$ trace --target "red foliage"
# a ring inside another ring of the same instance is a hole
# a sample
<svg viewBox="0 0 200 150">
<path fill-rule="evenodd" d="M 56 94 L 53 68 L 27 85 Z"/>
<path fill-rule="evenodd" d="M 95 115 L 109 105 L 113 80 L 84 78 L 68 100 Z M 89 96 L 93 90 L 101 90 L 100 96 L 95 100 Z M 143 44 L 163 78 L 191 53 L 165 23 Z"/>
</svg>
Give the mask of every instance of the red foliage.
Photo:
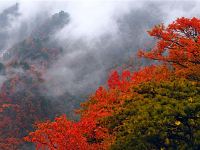
<svg viewBox="0 0 200 150">
<path fill-rule="evenodd" d="M 25 140 L 30 140 L 35 143 L 36 143 L 36 148 L 39 149 L 46 149 L 47 147 L 52 150 L 57 149 L 61 150 L 72 149 L 76 150 L 77 149 L 88 149 L 88 143 L 86 142 L 86 138 L 83 137 L 79 128 L 78 124 L 74 122 L 68 121 L 65 116 L 61 116 L 61 117 L 56 118 L 54 122 L 46 121 L 48 122 L 43 123 L 39 123 L 35 126 L 37 126 L 37 131 L 35 132 L 31 132 L 29 137 L 25 138 Z M 70 146 L 74 145 L 73 146 L 73 147 Z"/>
<path fill-rule="evenodd" d="M 200 56 L 199 50 L 200 39 L 199 35 L 200 31 L 200 20 L 196 18 L 188 19 L 184 18 L 180 18 L 168 26 L 167 28 L 163 25 L 156 26 L 148 33 L 152 36 L 156 37 L 158 41 L 155 47 L 149 52 L 139 51 L 139 55 L 147 58 L 164 61 L 165 65 L 150 66 L 142 68 L 137 72 L 132 72 L 128 70 L 123 71 L 121 74 L 116 71 L 112 71 L 108 80 L 108 89 L 103 87 L 99 87 L 94 94 L 90 96 L 89 100 L 81 105 L 82 109 L 77 111 L 81 116 L 80 122 L 74 122 L 67 120 L 65 116 L 57 117 L 54 122 L 47 122 L 36 124 L 36 131 L 29 134 L 25 139 L 36 144 L 38 149 L 43 149 L 48 148 L 53 150 L 56 149 L 62 150 L 67 149 L 78 149 L 82 150 L 89 149 L 106 149 L 114 141 L 114 136 L 104 127 L 103 118 L 110 116 L 116 111 L 120 111 L 121 107 L 125 100 L 128 100 L 138 93 L 131 92 L 133 87 L 144 82 L 149 82 L 153 81 L 158 82 L 162 80 L 167 80 L 173 77 L 174 69 L 176 74 L 180 74 L 182 72 L 187 75 L 192 73 L 199 76 L 199 72 Z M 168 66 L 173 67 L 173 69 L 168 69 Z"/>
<path fill-rule="evenodd" d="M 139 71 L 133 73 L 128 70 L 124 70 L 120 75 L 116 70 L 112 72 L 111 73 L 109 77 L 108 82 L 109 89 L 113 89 L 117 88 L 121 90 L 121 91 L 125 91 L 130 88 L 128 87 L 134 85 L 135 85 L 140 83 L 149 81 L 153 80 L 158 81 L 169 78 L 171 74 L 170 70 L 164 65 L 158 66 L 153 65 L 145 67 L 141 68 Z"/>
<path fill-rule="evenodd" d="M 172 65 L 176 71 L 177 74 L 184 75 L 188 77 L 196 80 L 196 79 L 200 80 L 198 78 L 200 74 L 199 70 L 200 68 L 200 19 L 194 17 L 194 18 L 190 19 L 182 17 L 178 19 L 166 27 L 162 24 L 154 27 L 151 31 L 148 32 L 150 36 L 152 36 L 158 39 L 156 46 L 149 52 L 146 52 L 142 50 L 139 51 L 139 56 L 145 57 L 151 59 L 157 60 L 165 62 L 172 64 Z"/>
<path fill-rule="evenodd" d="M 2 93 L 0 96 L 0 121 L 1 119 L 0 126 L 0 149 L 5 150 L 12 150 L 17 149 L 18 145 L 19 145 L 23 142 L 22 139 L 18 138 L 16 135 L 18 134 L 19 130 L 19 129 L 14 127 L 16 123 L 16 120 L 12 120 L 14 119 L 12 117 L 7 115 L 7 112 L 14 112 L 17 114 L 19 110 L 19 106 L 15 104 L 9 103 L 12 101 L 8 98 L 7 98 L 5 93 Z M 12 130 L 9 129 L 11 128 Z"/>
<path fill-rule="evenodd" d="M 27 141 L 32 142 L 36 144 L 37 149 L 44 149 L 49 148 L 53 150 L 56 149 L 62 150 L 67 149 L 78 149 L 82 150 L 91 149 L 107 149 L 114 139 L 114 136 L 108 132 L 107 128 L 106 128 L 99 124 L 102 118 L 112 115 L 113 111 L 118 111 L 125 100 L 126 100 L 134 94 L 131 92 L 130 87 L 148 81 L 155 80 L 159 81 L 163 79 L 167 79 L 170 73 L 170 71 L 164 66 L 149 66 L 137 72 L 133 73 L 127 70 L 122 72 L 120 75 L 116 70 L 112 72 L 108 80 L 109 89 L 108 90 L 103 87 L 99 87 L 96 91 L 95 94 L 90 97 L 88 102 L 82 104 L 82 109 L 77 112 L 81 114 L 81 118 L 79 122 L 74 122 L 67 120 L 65 116 L 57 117 L 54 122 L 49 122 L 40 123 L 36 124 L 36 131 L 29 134 L 25 139 Z M 160 74 L 160 77 L 155 75 Z"/>
<path fill-rule="evenodd" d="M 0 91 L 0 144 L 0 149 L 5 150 L 10 150 L 19 149 L 20 146 L 24 143 L 23 138 L 23 136 L 27 134 L 30 130 L 32 126 L 33 121 L 39 120 L 40 118 L 44 118 L 43 115 L 36 111 L 40 108 L 39 102 L 35 100 L 34 103 L 32 99 L 31 91 L 29 91 L 29 95 L 24 96 L 23 94 L 20 100 L 17 96 L 21 96 L 17 94 L 17 90 L 19 90 L 19 85 L 24 85 L 26 84 L 24 80 L 17 75 L 16 75 L 11 78 L 5 82 L 3 84 Z M 31 89 L 34 84 L 33 85 L 29 87 Z"/>
<path fill-rule="evenodd" d="M 72 150 L 92 150 L 96 149 L 101 146 L 95 143 L 90 143 L 89 144 L 88 139 L 93 139 L 99 137 L 104 137 L 103 129 L 102 129 L 97 132 L 96 130 L 98 129 L 94 120 L 88 119 L 81 120 L 80 122 L 73 122 L 66 119 L 66 116 L 62 115 L 64 116 L 57 117 L 54 122 L 52 122 L 48 121 L 43 123 L 37 123 L 36 125 L 37 129 L 35 132 L 31 132 L 27 138 L 26 136 L 24 140 L 34 142 L 36 145 L 36 149 L 39 150 L 46 150 L 47 148 L 53 150 L 58 150 L 56 149 L 63 150 L 69 149 Z"/>
</svg>

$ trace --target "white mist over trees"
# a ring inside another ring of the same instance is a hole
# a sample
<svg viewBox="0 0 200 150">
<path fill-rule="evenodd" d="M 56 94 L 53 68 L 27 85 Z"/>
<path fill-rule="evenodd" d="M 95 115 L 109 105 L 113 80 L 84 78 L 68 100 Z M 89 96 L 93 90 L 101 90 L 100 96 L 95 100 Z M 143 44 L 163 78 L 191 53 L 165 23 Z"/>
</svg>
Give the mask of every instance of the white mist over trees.
<svg viewBox="0 0 200 150">
<path fill-rule="evenodd" d="M 176 18 L 181 16 L 190 17 L 198 17 L 200 14 L 199 9 L 200 4 L 198 1 L 188 2 L 175 1 L 171 2 L 155 1 L 117 0 L 54 0 L 46 1 L 34 0 L 30 1 L 24 0 L 0 1 L 0 103 L 0 118 L 5 125 L 10 125 L 0 129 L 0 139 L 6 140 L 2 143 L 7 143 L 6 139 L 11 137 L 21 140 L 27 133 L 33 129 L 32 125 L 38 118 L 42 121 L 48 119 L 52 119 L 61 114 L 68 114 L 70 118 L 75 118 L 73 110 L 80 107 L 80 102 L 84 100 L 101 85 L 106 85 L 106 79 L 111 70 L 114 69 L 121 71 L 126 68 L 131 68 L 133 72 L 138 69 L 141 65 L 152 63 L 144 59 L 137 63 L 136 53 L 138 49 L 143 48 L 151 49 L 155 41 L 147 36 L 146 31 L 152 28 L 154 25 L 162 23 L 167 24 Z M 17 105 L 20 109 L 19 114 L 15 109 Z M 10 118 L 11 123 L 6 122 L 6 118 Z M 11 134 L 16 131 L 21 131 L 17 134 Z M 6 106 L 5 112 L 2 108 Z M 11 105 L 14 109 L 10 108 Z"/>
<path fill-rule="evenodd" d="M 152 43 L 146 42 L 148 40 L 145 32 L 154 25 L 160 22 L 168 22 L 179 16 L 190 14 L 190 15 L 198 15 L 199 3 L 196 2 L 192 3 L 182 3 L 179 1 L 174 2 L 180 7 L 174 7 L 174 3 L 156 1 L 148 2 L 150 1 L 125 1 L 124 3 L 120 1 L 103 1 L 99 0 L 93 1 L 87 0 L 85 1 L 79 0 L 73 1 L 18 1 L 18 5 L 12 4 L 16 2 L 2 3 L 2 12 L 10 6 L 13 11 L 9 15 L 6 22 L 8 24 L 5 29 L 0 32 L 4 40 L 2 48 L 2 51 L 12 47 L 12 45 L 23 40 L 27 37 L 49 17 L 47 17 L 62 10 L 69 13 L 70 19 L 69 23 L 65 27 L 58 30 L 48 38 L 50 43 L 56 43 L 63 51 L 62 55 L 52 65 L 46 72 L 45 76 L 47 77 L 47 86 L 51 94 L 61 95 L 67 91 L 73 94 L 80 93 L 90 92 L 104 82 L 107 75 L 107 71 L 115 67 L 119 64 L 124 62 L 130 55 L 134 55 L 134 53 L 137 49 L 142 47 L 144 43 L 150 47 Z"/>
</svg>

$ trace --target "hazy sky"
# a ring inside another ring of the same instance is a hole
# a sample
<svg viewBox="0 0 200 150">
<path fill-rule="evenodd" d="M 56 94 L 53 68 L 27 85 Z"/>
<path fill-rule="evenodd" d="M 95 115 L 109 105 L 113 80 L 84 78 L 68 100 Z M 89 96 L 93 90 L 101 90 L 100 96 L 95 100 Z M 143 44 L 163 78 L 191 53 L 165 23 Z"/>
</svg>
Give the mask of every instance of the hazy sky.
<svg viewBox="0 0 200 150">
<path fill-rule="evenodd" d="M 117 30 L 114 18 L 118 17 L 121 15 L 128 13 L 132 9 L 137 8 L 141 8 L 145 5 L 143 4 L 151 1 L 135 0 L 16 0 L 4 0 L 6 1 L 0 0 L 0 10 L 9 6 L 15 2 L 20 3 L 20 11 L 22 14 L 22 18 L 25 19 L 29 18 L 34 15 L 38 12 L 44 11 L 48 11 L 50 13 L 54 13 L 60 10 L 64 10 L 70 13 L 72 19 L 70 27 L 72 27 L 74 32 L 75 32 L 74 36 L 84 35 L 91 36 L 97 36 L 106 32 L 113 32 Z M 162 9 L 162 11 L 167 13 L 168 15 L 165 20 L 167 23 L 175 18 L 182 16 L 190 16 L 197 13 L 199 6 L 198 0 L 194 1 L 186 0 L 187 1 L 178 0 L 174 1 L 174 0 L 155 0 L 151 2 L 158 3 Z M 111 27 L 113 28 L 108 28 Z"/>
</svg>

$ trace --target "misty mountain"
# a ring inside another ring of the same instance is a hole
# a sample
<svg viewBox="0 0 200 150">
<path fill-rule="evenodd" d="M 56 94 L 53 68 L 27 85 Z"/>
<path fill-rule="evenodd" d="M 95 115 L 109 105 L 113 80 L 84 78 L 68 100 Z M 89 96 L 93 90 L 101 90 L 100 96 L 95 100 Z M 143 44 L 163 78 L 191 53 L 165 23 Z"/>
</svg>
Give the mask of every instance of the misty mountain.
<svg viewBox="0 0 200 150">
<path fill-rule="evenodd" d="M 26 1 L 18 3 L 13 2 L 10 6 L 2 5 L 0 13 L 0 106 L 4 104 L 10 104 L 18 105 L 20 109 L 19 116 L 16 115 L 19 113 L 9 109 L 2 116 L 0 113 L 0 119 L 9 116 L 12 121 L 6 129 L 2 129 L 5 133 L 5 137 L 23 138 L 28 132 L 34 130 L 32 125 L 35 121 L 52 120 L 56 116 L 62 114 L 68 114 L 68 118 L 77 118 L 73 110 L 79 108 L 81 102 L 85 101 L 90 93 L 94 92 L 99 85 L 106 85 L 106 80 L 112 69 L 120 71 L 124 69 L 137 70 L 143 65 L 153 63 L 147 60 L 139 60 L 136 53 L 139 48 L 151 49 L 155 41 L 149 38 L 146 32 L 155 25 L 162 23 L 166 24 L 172 19 L 189 13 L 185 11 L 185 7 L 194 16 L 199 15 L 197 2 L 191 5 L 179 3 L 175 3 L 180 7 L 173 7 L 174 3 L 164 2 L 149 2 L 145 1 L 139 2 L 134 1 L 122 2 L 115 1 L 102 3 L 94 1 L 80 3 L 71 1 L 53 2 L 48 1 L 39 2 Z M 18 134 L 8 134 L 15 131 L 14 129 L 18 130 Z"/>
<path fill-rule="evenodd" d="M 100 85 L 105 84 L 107 76 L 112 69 L 126 68 L 137 69 L 136 51 L 140 48 L 151 48 L 154 42 L 154 40 L 148 38 L 146 31 L 155 25 L 164 21 L 169 16 L 164 10 L 172 4 L 166 3 L 166 7 L 160 3 L 148 2 L 141 3 L 143 7 L 136 7 L 131 2 L 129 6 L 125 5 L 119 7 L 118 3 L 113 3 L 115 9 L 110 9 L 109 3 L 102 4 L 106 7 L 103 12 L 101 7 L 96 9 L 89 3 L 88 8 L 83 5 L 84 11 L 81 12 L 82 7 L 80 6 L 79 16 L 73 12 L 63 11 L 60 8 L 55 10 L 53 5 L 48 8 L 40 7 L 41 3 L 32 7 L 34 11 L 33 13 L 28 12 L 29 5 L 16 4 L 2 11 L 1 16 L 5 16 L 0 20 L 9 30 L 8 34 L 6 29 L 1 31 L 8 37 L 1 40 L 2 48 L 1 58 L 3 66 L 3 71 L 8 74 L 2 77 L 8 79 L 15 74 L 29 76 L 32 78 L 31 71 L 41 75 L 40 76 L 44 82 L 39 83 L 38 89 L 43 95 L 59 101 L 60 97 L 68 99 L 66 95 L 70 95 L 69 97 L 77 97 L 84 95 L 84 97 L 93 91 Z M 143 59 L 140 63 L 151 63 Z M 90 10 L 94 10 L 94 14 L 86 12 Z M 104 26 L 106 22 L 110 22 L 110 26 Z M 70 10 L 70 2 L 66 7 Z M 64 6 L 64 3 L 60 3 L 59 7 Z M 9 19 L 11 15 L 16 20 Z M 92 28 L 94 23 L 98 28 Z M 86 24 L 90 27 L 85 29 Z M 194 6 L 190 5 L 192 11 Z M 179 11 L 182 11 L 182 6 Z M 126 11 L 122 9 L 125 7 Z M 76 101 L 74 105 L 77 106 Z M 102 12 L 103 16 L 100 15 Z"/>
<path fill-rule="evenodd" d="M 28 60 L 33 60 L 42 58 L 44 59 L 46 58 L 47 59 L 51 56 L 48 56 L 52 53 L 45 52 L 44 48 L 48 49 L 48 44 L 49 46 L 48 40 L 52 34 L 61 29 L 69 22 L 69 15 L 63 11 L 62 11 L 58 13 L 57 13 L 50 17 L 46 19 L 46 21 L 41 25 L 32 31 L 32 34 L 21 42 L 14 45 L 12 48 L 8 49 L 6 54 L 4 54 L 3 59 L 4 60 L 8 61 L 9 60 L 13 61 L 13 59 L 16 59 L 16 61 L 29 61 L 30 64 L 32 62 Z M 55 49 L 56 52 L 57 47 L 50 47 L 51 49 Z"/>
<path fill-rule="evenodd" d="M 0 18 L 0 42 L 1 40 L 0 45 L 0 50 L 2 50 L 6 44 L 6 42 L 9 37 L 8 32 L 9 32 L 8 30 L 11 25 L 11 22 L 16 19 L 20 16 L 20 13 L 18 12 L 19 8 L 19 4 L 18 3 L 6 9 L 2 12 L 1 11 Z"/>
<path fill-rule="evenodd" d="M 45 22 L 37 27 L 33 32 L 32 31 L 31 37 L 42 40 L 48 40 L 49 36 L 50 36 L 56 32 L 61 29 L 67 24 L 69 23 L 69 14 L 63 11 L 60 11 L 60 12 L 53 15 L 49 18 L 47 18 Z"/>
<path fill-rule="evenodd" d="M 16 18 L 19 17 L 20 13 L 18 12 L 19 8 L 19 4 L 17 2 L 16 4 L 4 10 L 0 15 L 0 23 L 1 29 L 4 28 L 5 28 L 10 25 L 10 22 L 11 20 Z"/>
</svg>

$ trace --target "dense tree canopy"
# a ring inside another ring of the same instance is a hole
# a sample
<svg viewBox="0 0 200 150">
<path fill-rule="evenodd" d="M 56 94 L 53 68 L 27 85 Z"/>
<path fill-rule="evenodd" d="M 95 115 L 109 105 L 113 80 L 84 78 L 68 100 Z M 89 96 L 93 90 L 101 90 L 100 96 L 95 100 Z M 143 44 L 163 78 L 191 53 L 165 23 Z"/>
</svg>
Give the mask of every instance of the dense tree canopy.
<svg viewBox="0 0 200 150">
<path fill-rule="evenodd" d="M 166 27 L 163 24 L 155 26 L 152 30 L 148 32 L 150 36 L 154 37 L 158 40 L 154 48 L 148 52 L 147 52 L 140 50 L 139 52 L 139 56 L 142 56 L 147 58 L 161 61 L 166 62 L 172 65 L 176 71 L 176 73 L 181 75 L 181 76 L 185 75 L 188 78 L 195 80 L 199 80 L 200 74 L 200 21 L 199 19 L 194 17 L 190 19 L 182 17 L 183 18 L 178 18 L 177 20 L 170 24 Z"/>
<path fill-rule="evenodd" d="M 200 102 L 200 85 L 196 83 L 191 82 L 184 79 L 177 79 L 179 80 L 160 82 L 162 83 L 150 82 L 144 83 L 140 85 L 133 88 L 133 92 L 138 93 L 126 100 L 122 106 L 121 110 L 116 112 L 111 116 L 104 119 L 104 124 L 109 128 L 109 132 L 116 134 L 116 139 L 114 143 L 111 147 L 111 149 L 147 149 L 199 149 L 200 147 Z"/>
<path fill-rule="evenodd" d="M 181 17 L 167 27 L 160 25 L 154 27 L 149 33 L 152 36 L 156 37 L 158 40 L 155 47 L 148 52 L 143 51 L 139 51 L 139 55 L 150 59 L 162 61 L 159 65 L 146 66 L 135 72 L 125 70 L 120 73 L 117 71 L 112 71 L 108 80 L 108 87 L 101 86 L 90 97 L 85 103 L 81 104 L 81 109 L 76 112 L 80 114 L 80 120 L 77 122 L 70 121 L 63 116 L 57 118 L 52 122 L 49 121 L 37 123 L 35 131 L 30 133 L 24 140 L 35 143 L 38 149 L 77 149 L 128 149 L 200 149 L 200 86 L 199 82 L 200 76 L 199 68 L 200 62 L 199 58 L 200 52 L 199 46 L 200 42 L 200 20 L 196 18 L 189 19 Z"/>
</svg>

